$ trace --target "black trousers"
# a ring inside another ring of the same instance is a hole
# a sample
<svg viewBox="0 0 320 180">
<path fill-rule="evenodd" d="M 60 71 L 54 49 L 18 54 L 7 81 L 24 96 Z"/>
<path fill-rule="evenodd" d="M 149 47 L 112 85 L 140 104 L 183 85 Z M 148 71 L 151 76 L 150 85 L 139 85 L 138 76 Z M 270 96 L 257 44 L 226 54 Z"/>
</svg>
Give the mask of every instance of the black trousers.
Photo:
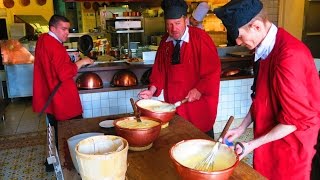
<svg viewBox="0 0 320 180">
<path fill-rule="evenodd" d="M 50 125 L 54 127 L 55 139 L 56 147 L 58 151 L 58 122 L 54 116 L 55 115 L 49 114 L 47 114 L 47 117 Z M 82 118 L 82 115 L 78 115 L 80 116 L 77 116 L 73 118 L 70 119 L 78 119 Z"/>
</svg>

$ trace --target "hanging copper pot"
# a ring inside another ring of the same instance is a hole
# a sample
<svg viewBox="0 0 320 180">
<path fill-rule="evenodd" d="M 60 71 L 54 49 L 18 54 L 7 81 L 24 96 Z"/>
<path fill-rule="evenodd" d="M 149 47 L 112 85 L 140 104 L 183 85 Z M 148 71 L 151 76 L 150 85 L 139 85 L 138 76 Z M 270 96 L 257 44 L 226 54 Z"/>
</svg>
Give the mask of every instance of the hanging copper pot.
<svg viewBox="0 0 320 180">
<path fill-rule="evenodd" d="M 6 8 L 12 8 L 14 5 L 14 1 L 12 0 L 4 0 L 3 3 Z"/>
<path fill-rule="evenodd" d="M 30 0 L 20 0 L 21 5 L 24 6 L 28 6 L 30 4 Z"/>
<path fill-rule="evenodd" d="M 121 70 L 117 72 L 116 72 L 112 79 L 111 86 L 118 86 L 122 87 L 135 86 L 139 83 L 138 82 L 136 75 L 132 72 L 128 70 Z"/>
<path fill-rule="evenodd" d="M 85 8 L 86 9 L 90 9 L 91 7 L 91 3 L 89 2 L 84 2 L 83 5 Z"/>
<path fill-rule="evenodd" d="M 37 4 L 41 6 L 46 4 L 46 0 L 37 0 L 37 2 L 36 0 Z"/>
<path fill-rule="evenodd" d="M 101 88 L 103 87 L 103 83 L 101 79 L 98 74 L 97 74 L 93 72 L 86 72 L 78 76 L 76 80 L 76 84 L 78 89 L 96 89 Z"/>
</svg>

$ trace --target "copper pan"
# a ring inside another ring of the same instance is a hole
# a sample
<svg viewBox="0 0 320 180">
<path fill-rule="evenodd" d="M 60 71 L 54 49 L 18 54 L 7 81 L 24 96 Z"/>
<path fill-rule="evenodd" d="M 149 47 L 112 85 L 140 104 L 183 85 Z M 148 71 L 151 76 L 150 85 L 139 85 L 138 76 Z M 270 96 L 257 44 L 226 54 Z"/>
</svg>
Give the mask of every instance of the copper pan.
<svg viewBox="0 0 320 180">
<path fill-rule="evenodd" d="M 20 0 L 20 1 L 23 6 L 28 6 L 30 4 L 30 0 Z"/>
<path fill-rule="evenodd" d="M 14 1 L 12 0 L 4 0 L 3 3 L 6 8 L 12 8 L 14 5 Z"/>
<path fill-rule="evenodd" d="M 76 84 L 78 89 L 98 89 L 103 87 L 103 83 L 101 79 L 96 73 L 90 72 L 86 72 L 78 76 L 78 78 L 76 80 Z"/>
<path fill-rule="evenodd" d="M 37 4 L 41 6 L 46 4 L 46 0 L 37 0 Z"/>
</svg>

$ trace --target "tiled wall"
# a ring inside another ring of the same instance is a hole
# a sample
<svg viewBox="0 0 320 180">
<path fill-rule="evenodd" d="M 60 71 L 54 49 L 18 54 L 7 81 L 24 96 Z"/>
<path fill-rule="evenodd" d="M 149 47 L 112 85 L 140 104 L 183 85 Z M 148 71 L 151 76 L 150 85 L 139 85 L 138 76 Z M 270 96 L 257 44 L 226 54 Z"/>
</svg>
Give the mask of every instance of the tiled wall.
<svg viewBox="0 0 320 180">
<path fill-rule="evenodd" d="M 221 132 L 226 122 L 231 115 L 235 116 L 235 120 L 232 126 L 238 125 L 246 114 L 250 106 L 251 102 L 250 96 L 251 92 L 250 88 L 252 83 L 252 78 L 248 79 L 221 81 L 220 88 L 220 96 L 219 100 L 217 118 L 214 127 L 214 132 Z M 130 102 L 130 98 L 138 99 L 137 95 L 142 89 L 136 89 L 134 90 L 126 90 L 120 91 L 102 92 L 96 93 L 80 94 L 80 96 L 84 112 L 82 117 L 86 118 L 104 116 L 125 113 L 129 113 L 133 112 Z M 158 96 L 160 97 L 154 99 L 163 100 L 163 96 Z"/>
</svg>

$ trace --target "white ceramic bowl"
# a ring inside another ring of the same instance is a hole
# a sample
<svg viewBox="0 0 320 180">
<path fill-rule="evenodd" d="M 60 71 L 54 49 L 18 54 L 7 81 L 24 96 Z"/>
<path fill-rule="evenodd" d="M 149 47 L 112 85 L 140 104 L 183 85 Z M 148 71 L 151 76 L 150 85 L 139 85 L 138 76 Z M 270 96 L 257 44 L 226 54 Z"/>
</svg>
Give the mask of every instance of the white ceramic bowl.
<svg viewBox="0 0 320 180">
<path fill-rule="evenodd" d="M 90 137 L 99 135 L 103 135 L 103 133 L 82 133 L 84 134 L 79 134 L 72 137 L 71 137 L 67 140 L 68 146 L 72 160 L 73 163 L 75 168 L 76 168 L 77 172 L 79 172 L 79 168 L 76 160 L 76 155 L 75 148 L 78 143 L 82 140 Z"/>
</svg>

